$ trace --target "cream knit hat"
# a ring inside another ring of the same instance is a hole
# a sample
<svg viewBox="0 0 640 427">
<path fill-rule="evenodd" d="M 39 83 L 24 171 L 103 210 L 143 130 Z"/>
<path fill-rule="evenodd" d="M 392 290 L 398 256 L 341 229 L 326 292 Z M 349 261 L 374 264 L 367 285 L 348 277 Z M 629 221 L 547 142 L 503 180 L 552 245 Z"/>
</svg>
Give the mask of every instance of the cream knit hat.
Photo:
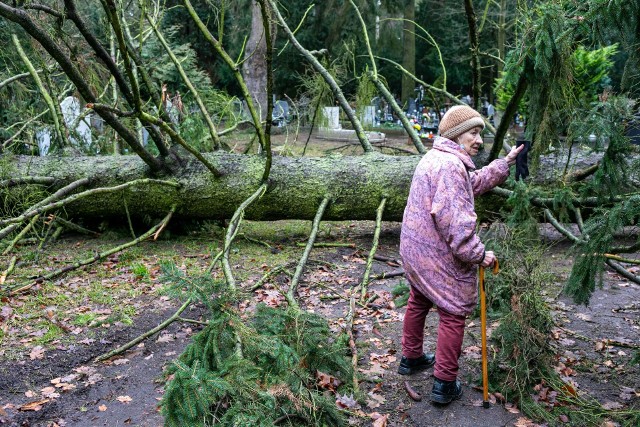
<svg viewBox="0 0 640 427">
<path fill-rule="evenodd" d="M 484 128 L 484 121 L 479 113 L 470 107 L 465 105 L 458 105 L 450 108 L 443 117 L 439 125 L 439 132 L 441 136 L 449 139 L 453 139 L 475 127 L 479 127 Z"/>
</svg>

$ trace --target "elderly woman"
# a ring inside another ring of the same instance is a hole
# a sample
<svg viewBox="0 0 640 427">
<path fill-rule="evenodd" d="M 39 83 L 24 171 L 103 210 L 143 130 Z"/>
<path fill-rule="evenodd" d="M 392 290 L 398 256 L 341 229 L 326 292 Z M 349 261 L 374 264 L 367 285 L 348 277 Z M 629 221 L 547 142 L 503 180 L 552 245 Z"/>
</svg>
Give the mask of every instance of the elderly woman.
<svg viewBox="0 0 640 427">
<path fill-rule="evenodd" d="M 474 210 L 474 198 L 505 181 L 522 147 L 513 148 L 505 158 L 496 160 L 477 171 L 471 157 L 476 155 L 482 143 L 481 134 L 485 124 L 480 114 L 468 106 L 456 106 L 449 109 L 438 126 L 440 135 L 435 141 L 433 147 L 420 161 L 414 174 L 401 229 L 400 251 L 407 279 L 410 285 L 410 294 L 403 325 L 402 348 L 403 355 L 398 372 L 404 376 L 435 365 L 431 400 L 444 405 L 462 396 L 462 387 L 457 377 L 466 317 L 475 308 L 477 297 L 476 277 L 478 264 L 489 268 L 496 260 L 494 253 L 486 250 L 476 233 L 476 214 Z M 435 304 L 439 315 L 436 355 L 423 353 L 425 317 Z"/>
</svg>

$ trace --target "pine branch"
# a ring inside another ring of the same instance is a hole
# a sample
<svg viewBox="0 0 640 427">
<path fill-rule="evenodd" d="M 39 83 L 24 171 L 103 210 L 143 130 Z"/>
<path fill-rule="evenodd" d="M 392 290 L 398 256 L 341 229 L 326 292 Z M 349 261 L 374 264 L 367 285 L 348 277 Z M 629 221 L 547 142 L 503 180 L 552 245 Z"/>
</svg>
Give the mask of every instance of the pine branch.
<svg viewBox="0 0 640 427">
<path fill-rule="evenodd" d="M 89 178 L 83 178 L 74 182 L 60 189 L 53 194 L 28 208 L 22 215 L 28 214 L 34 210 L 40 208 L 57 200 L 76 190 L 76 189 L 89 183 L 90 182 Z M 24 219 L 15 222 L 0 230 L 0 239 L 5 237 L 15 230 Z"/>
<path fill-rule="evenodd" d="M 21 59 L 29 71 L 38 89 L 49 109 L 51 117 L 54 123 L 55 130 L 61 145 L 66 145 L 66 140 L 64 131 L 53 100 L 50 94 L 46 89 L 35 68 L 22 48 L 21 44 L 16 34 L 12 34 L 12 39 L 14 44 Z"/>
<path fill-rule="evenodd" d="M 96 97 L 91 87 L 73 61 L 66 55 L 64 51 L 49 34 L 46 30 L 43 29 L 23 10 L 11 7 L 4 3 L 0 3 L 0 16 L 1 16 L 19 25 L 48 52 L 51 56 L 60 66 L 62 70 L 77 89 L 86 102 L 93 103 L 97 101 Z M 137 136 L 113 115 L 108 113 L 100 114 L 108 125 L 114 129 L 140 158 L 155 172 L 160 172 L 163 168 L 163 164 L 149 153 L 140 143 L 137 139 Z"/>
<path fill-rule="evenodd" d="M 378 79 L 372 77 L 372 81 L 378 90 L 382 95 L 400 120 L 404 128 L 408 133 L 416 148 L 420 154 L 425 154 L 427 150 L 422 143 L 421 139 L 400 107 L 393 96 L 386 87 L 383 82 Z"/>
<path fill-rule="evenodd" d="M 562 234 L 573 242 L 576 243 L 585 243 L 585 240 L 577 237 L 570 231 L 561 224 L 559 222 L 553 215 L 549 209 L 544 209 L 545 216 L 552 225 Z"/>
</svg>

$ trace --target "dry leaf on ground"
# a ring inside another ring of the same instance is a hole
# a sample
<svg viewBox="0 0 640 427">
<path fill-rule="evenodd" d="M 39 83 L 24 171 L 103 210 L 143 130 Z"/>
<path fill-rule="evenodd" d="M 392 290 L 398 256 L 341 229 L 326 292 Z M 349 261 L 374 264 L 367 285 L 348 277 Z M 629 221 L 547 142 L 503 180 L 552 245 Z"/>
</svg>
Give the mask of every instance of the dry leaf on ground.
<svg viewBox="0 0 640 427">
<path fill-rule="evenodd" d="M 31 360 L 42 359 L 44 358 L 45 349 L 41 346 L 35 346 L 31 351 L 29 355 Z"/>
<path fill-rule="evenodd" d="M 49 402 L 49 399 L 44 399 L 42 400 L 30 402 L 26 404 L 19 407 L 18 410 L 23 411 L 38 411 L 42 409 L 42 405 L 43 405 L 48 402 Z"/>
</svg>

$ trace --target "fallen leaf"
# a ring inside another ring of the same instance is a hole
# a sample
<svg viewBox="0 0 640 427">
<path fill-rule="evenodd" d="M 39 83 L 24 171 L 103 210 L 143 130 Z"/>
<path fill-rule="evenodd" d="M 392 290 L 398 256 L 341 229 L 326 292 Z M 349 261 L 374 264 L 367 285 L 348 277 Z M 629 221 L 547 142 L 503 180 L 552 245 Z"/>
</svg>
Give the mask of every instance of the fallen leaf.
<svg viewBox="0 0 640 427">
<path fill-rule="evenodd" d="M 320 371 L 316 371 L 316 378 L 320 387 L 335 392 L 337 388 L 341 383 L 341 381 L 331 375 L 324 373 Z"/>
<path fill-rule="evenodd" d="M 103 412 L 107 410 L 107 406 L 103 404 L 98 407 L 98 411 L 101 412 Z"/>
<path fill-rule="evenodd" d="M 161 343 L 166 343 L 171 342 L 175 340 L 175 336 L 172 334 L 167 334 L 169 333 L 165 334 L 161 334 L 157 340 L 156 342 Z"/>
<path fill-rule="evenodd" d="M 122 396 L 119 396 L 115 399 L 122 403 L 127 404 L 133 400 L 132 398 L 126 395 Z"/>
<path fill-rule="evenodd" d="M 562 414 L 558 417 L 560 421 L 564 423 L 568 423 L 569 421 L 569 417 L 567 415 L 563 414 Z"/>
<path fill-rule="evenodd" d="M 386 414 L 378 418 L 373 422 L 372 427 L 386 427 L 388 423 L 389 414 Z"/>
<path fill-rule="evenodd" d="M 640 397 L 640 392 L 636 392 L 635 389 L 623 386 L 621 389 L 620 398 L 624 400 L 631 400 L 632 397 Z"/>
<path fill-rule="evenodd" d="M 504 407 L 510 413 L 515 414 L 519 414 L 520 412 L 516 406 L 510 403 L 506 403 Z"/>
<path fill-rule="evenodd" d="M 2 306 L 4 307 L 0 308 L 0 322 L 4 321 L 8 319 L 12 316 L 13 312 L 13 309 L 9 306 Z"/>
<path fill-rule="evenodd" d="M 353 397 L 353 395 L 347 396 L 346 394 L 344 395 L 337 394 L 336 397 L 336 404 L 339 408 L 343 409 L 348 408 L 352 409 L 357 407 L 359 406 L 357 402 Z"/>
<path fill-rule="evenodd" d="M 117 366 L 119 365 L 123 365 L 128 363 L 129 361 L 130 360 L 125 358 L 121 358 L 113 361 L 112 363 Z"/>
<path fill-rule="evenodd" d="M 31 351 L 29 355 L 31 360 L 42 359 L 44 358 L 45 349 L 41 346 L 35 346 Z"/>
<path fill-rule="evenodd" d="M 30 402 L 26 404 L 19 407 L 18 410 L 23 411 L 38 411 L 42 409 L 42 405 L 43 405 L 51 400 L 47 399 L 42 400 Z"/>
<path fill-rule="evenodd" d="M 624 405 L 620 403 L 611 401 L 607 401 L 601 406 L 604 408 L 608 410 L 615 410 L 620 409 L 624 407 Z"/>
<path fill-rule="evenodd" d="M 582 313 L 576 313 L 575 316 L 580 319 L 587 322 L 593 322 L 592 317 L 591 315 Z"/>
<path fill-rule="evenodd" d="M 31 390 L 29 390 L 24 393 L 26 397 L 31 398 L 35 397 L 37 395 Z"/>
<path fill-rule="evenodd" d="M 41 392 L 42 396 L 48 398 L 53 399 L 59 397 L 60 395 L 61 394 L 57 393 L 55 387 L 46 387 L 41 390 Z"/>
</svg>

